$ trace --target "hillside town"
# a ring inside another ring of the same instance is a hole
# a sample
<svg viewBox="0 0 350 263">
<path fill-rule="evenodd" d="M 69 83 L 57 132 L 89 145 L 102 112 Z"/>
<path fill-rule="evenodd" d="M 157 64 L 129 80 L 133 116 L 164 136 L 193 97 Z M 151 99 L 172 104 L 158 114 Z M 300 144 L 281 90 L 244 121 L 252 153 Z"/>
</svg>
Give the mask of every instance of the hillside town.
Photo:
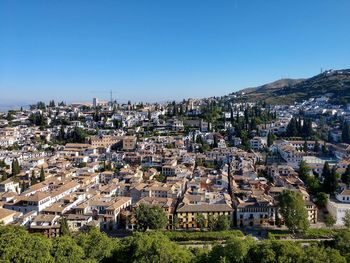
<svg viewBox="0 0 350 263">
<path fill-rule="evenodd" d="M 26 109 L 12 110 L 1 115 L 0 126 L 0 199 L 0 220 L 3 224 L 23 226 L 33 233 L 41 233 L 49 237 L 59 236 L 63 224 L 67 225 L 71 232 L 78 232 L 87 227 L 95 227 L 107 233 L 111 233 L 122 230 L 131 232 L 140 228 L 137 210 L 140 206 L 158 207 L 166 213 L 167 220 L 164 228 L 169 230 L 228 229 L 283 229 L 289 226 L 281 207 L 281 193 L 290 192 L 301 198 L 307 215 L 307 222 L 311 228 L 343 227 L 350 213 L 350 106 L 331 105 L 327 97 L 314 98 L 291 105 L 268 105 L 261 103 L 235 102 L 238 94 L 223 97 L 198 100 L 192 99 L 161 104 L 101 102 L 95 97 L 92 103 L 78 103 L 68 105 L 51 101 L 47 105 L 42 101 Z"/>
</svg>

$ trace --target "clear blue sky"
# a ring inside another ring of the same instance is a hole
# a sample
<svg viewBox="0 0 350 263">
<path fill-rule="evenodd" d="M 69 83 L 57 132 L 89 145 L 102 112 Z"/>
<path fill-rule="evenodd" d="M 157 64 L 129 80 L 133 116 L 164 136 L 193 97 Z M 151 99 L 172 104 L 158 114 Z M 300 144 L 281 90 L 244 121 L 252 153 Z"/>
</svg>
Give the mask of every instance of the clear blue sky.
<svg viewBox="0 0 350 263">
<path fill-rule="evenodd" d="M 31 101 L 52 99 L 70 101 L 90 101 L 92 97 L 108 98 L 108 90 L 114 90 L 116 99 L 138 101 L 170 100 L 191 97 L 220 96 L 242 88 L 258 85 L 284 77 L 298 78 L 311 76 L 319 73 L 321 68 L 350 68 L 350 0 L 157 0 L 79 0 L 0 0 L 0 101 Z"/>
</svg>

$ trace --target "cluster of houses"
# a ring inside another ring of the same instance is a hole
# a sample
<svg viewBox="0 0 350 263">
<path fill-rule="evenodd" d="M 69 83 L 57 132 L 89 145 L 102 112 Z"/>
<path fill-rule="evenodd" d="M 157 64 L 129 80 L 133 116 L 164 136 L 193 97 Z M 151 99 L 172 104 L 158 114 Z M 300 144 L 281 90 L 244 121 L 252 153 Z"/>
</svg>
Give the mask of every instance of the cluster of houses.
<svg viewBox="0 0 350 263">
<path fill-rule="evenodd" d="M 105 231 L 120 229 L 134 230 L 137 226 L 134 210 L 141 204 L 156 205 L 163 209 L 168 219 L 167 229 L 196 229 L 200 227 L 198 216 L 205 219 L 204 227 L 209 227 L 209 217 L 227 216 L 231 226 L 240 228 L 277 227 L 283 223 L 278 207 L 278 195 L 285 190 L 294 191 L 302 195 L 310 224 L 319 224 L 318 209 L 297 172 L 302 159 L 308 164 L 313 174 L 321 174 L 325 160 L 341 172 L 350 164 L 350 145 L 334 142 L 317 142 L 332 151 L 333 157 L 326 160 L 314 152 L 316 141 L 278 140 L 267 147 L 267 132 L 278 134 L 285 132 L 288 121 L 299 108 L 295 106 L 276 106 L 277 120 L 260 127 L 260 131 L 250 141 L 251 152 L 239 148 L 241 141 L 239 137 L 230 137 L 211 131 L 211 124 L 202 120 L 191 122 L 174 117 L 160 118 L 166 114 L 165 106 L 150 105 L 144 109 L 136 109 L 129 105 L 115 111 L 109 106 L 110 117 L 100 121 L 94 120 L 92 109 L 87 113 L 79 110 L 80 105 L 70 105 L 42 111 L 42 115 L 55 116 L 50 122 L 74 116 L 67 126 L 58 124 L 44 130 L 27 122 L 30 115 L 40 110 L 29 110 L 17 112 L 10 123 L 4 119 L 0 122 L 0 159 L 1 163 L 0 202 L 0 222 L 24 226 L 32 232 L 53 236 L 59 235 L 60 224 L 64 218 L 72 232 L 93 226 Z M 341 225 L 346 211 L 350 211 L 350 188 L 342 184 L 335 196 L 330 197 L 326 208 L 336 220 L 336 225 Z M 66 133 L 78 126 L 95 133 L 85 138 L 85 142 L 58 144 L 54 140 L 63 128 Z M 188 100 L 186 104 L 188 116 L 198 116 L 200 109 L 198 101 Z M 325 100 L 307 101 L 303 106 L 312 109 L 310 113 L 319 112 L 321 105 L 328 105 Z M 14 161 L 19 162 L 20 172 L 12 176 L 13 166 Z M 201 152 L 199 139 L 211 147 Z M 266 157 L 266 150 L 279 158 Z M 117 121 L 121 121 L 121 127 L 114 127 Z M 99 122 L 103 122 L 104 129 L 99 129 Z M 185 126 L 192 128 L 185 132 Z M 151 125 L 152 133 L 148 132 Z"/>
</svg>

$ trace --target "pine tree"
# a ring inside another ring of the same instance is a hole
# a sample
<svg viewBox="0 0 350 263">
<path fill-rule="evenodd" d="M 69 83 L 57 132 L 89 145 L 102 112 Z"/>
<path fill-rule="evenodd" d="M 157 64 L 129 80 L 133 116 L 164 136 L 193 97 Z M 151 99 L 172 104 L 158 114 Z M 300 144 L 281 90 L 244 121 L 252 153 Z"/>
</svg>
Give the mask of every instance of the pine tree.
<svg viewBox="0 0 350 263">
<path fill-rule="evenodd" d="M 40 176 L 39 181 L 40 179 L 40 183 L 41 182 L 45 181 L 45 173 L 43 167 L 41 167 Z"/>
</svg>

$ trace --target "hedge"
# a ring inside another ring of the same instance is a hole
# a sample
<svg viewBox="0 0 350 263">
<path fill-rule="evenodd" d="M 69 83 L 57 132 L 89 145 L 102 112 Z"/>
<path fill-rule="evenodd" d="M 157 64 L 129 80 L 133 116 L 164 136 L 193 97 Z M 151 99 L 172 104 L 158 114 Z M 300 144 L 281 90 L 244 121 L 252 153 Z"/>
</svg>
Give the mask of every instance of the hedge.
<svg viewBox="0 0 350 263">
<path fill-rule="evenodd" d="M 167 236 L 168 236 L 171 241 L 175 241 L 179 242 L 184 241 L 208 241 L 227 240 L 236 237 L 244 237 L 244 235 L 241 231 L 237 230 L 228 230 L 224 231 L 211 231 L 207 232 L 201 231 L 190 231 L 192 232 L 186 231 L 167 231 L 163 233 Z"/>
</svg>

